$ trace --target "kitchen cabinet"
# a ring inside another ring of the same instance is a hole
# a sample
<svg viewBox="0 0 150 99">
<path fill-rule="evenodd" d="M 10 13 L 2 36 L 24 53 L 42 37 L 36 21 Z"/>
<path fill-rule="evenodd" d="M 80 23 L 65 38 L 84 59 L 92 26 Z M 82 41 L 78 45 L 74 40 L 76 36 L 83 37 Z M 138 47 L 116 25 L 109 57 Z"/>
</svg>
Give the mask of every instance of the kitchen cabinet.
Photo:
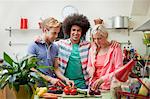
<svg viewBox="0 0 150 99">
<path fill-rule="evenodd" d="M 9 39 L 10 37 L 9 43 L 8 41 L 9 46 L 16 45 L 26 45 L 30 42 L 26 42 L 32 40 L 33 40 L 35 36 L 40 35 L 38 34 L 42 33 L 42 30 L 40 29 L 15 29 L 11 27 L 7 28 L 4 30 L 9 32 Z M 19 41 L 19 39 L 24 40 L 26 41 Z M 17 37 L 17 36 L 21 36 L 19 37 Z M 15 39 L 15 35 L 16 37 Z"/>
</svg>

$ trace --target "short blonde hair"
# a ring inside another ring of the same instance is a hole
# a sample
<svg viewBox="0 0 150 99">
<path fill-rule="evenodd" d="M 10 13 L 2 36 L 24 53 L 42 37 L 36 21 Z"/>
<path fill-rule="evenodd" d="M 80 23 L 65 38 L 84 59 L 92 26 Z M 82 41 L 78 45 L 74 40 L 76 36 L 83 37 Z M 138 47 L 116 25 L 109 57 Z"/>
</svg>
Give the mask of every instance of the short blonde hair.
<svg viewBox="0 0 150 99">
<path fill-rule="evenodd" d="M 95 25 L 92 29 L 91 34 L 93 35 L 97 33 L 100 33 L 103 37 L 107 38 L 108 37 L 108 33 L 106 29 L 103 25 L 104 24 L 99 24 Z"/>
<path fill-rule="evenodd" d="M 42 28 L 51 28 L 60 27 L 61 25 L 60 21 L 59 23 L 58 20 L 54 19 L 56 18 L 50 17 L 42 21 L 42 25 L 41 23 Z"/>
</svg>

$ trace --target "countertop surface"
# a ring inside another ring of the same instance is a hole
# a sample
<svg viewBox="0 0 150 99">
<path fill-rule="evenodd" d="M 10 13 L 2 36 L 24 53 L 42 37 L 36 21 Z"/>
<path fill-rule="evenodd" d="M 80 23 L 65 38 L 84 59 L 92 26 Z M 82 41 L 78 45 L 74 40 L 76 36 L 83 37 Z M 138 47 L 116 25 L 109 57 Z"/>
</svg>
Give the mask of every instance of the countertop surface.
<svg viewBox="0 0 150 99">
<path fill-rule="evenodd" d="M 74 95 L 76 96 L 70 95 L 63 95 L 65 94 L 58 95 L 58 99 L 82 99 L 80 98 L 85 99 L 111 99 L 111 96 L 110 91 L 104 91 L 106 92 L 102 92 L 101 95 L 95 96 L 90 96 L 86 95 L 88 96 L 80 95 Z M 35 95 L 34 98 L 35 99 L 45 99 L 43 98 L 37 98 L 39 97 Z"/>
</svg>

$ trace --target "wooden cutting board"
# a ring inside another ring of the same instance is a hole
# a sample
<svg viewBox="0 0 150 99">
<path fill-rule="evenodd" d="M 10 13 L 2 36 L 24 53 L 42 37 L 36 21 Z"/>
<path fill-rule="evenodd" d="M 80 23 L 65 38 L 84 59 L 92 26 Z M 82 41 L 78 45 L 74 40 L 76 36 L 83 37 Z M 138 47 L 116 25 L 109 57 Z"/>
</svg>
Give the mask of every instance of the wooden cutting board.
<svg viewBox="0 0 150 99">
<path fill-rule="evenodd" d="M 93 96 L 89 95 L 81 95 L 83 94 L 75 95 L 68 95 L 62 94 L 62 96 L 60 97 L 67 98 L 101 98 L 103 96 L 101 95 L 91 95 Z"/>
</svg>

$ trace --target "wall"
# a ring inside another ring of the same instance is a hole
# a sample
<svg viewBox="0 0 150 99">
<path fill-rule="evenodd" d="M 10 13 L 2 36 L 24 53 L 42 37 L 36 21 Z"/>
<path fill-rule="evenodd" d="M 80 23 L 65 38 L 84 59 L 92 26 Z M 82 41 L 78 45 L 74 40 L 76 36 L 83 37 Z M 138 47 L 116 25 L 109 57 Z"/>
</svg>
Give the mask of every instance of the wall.
<svg viewBox="0 0 150 99">
<path fill-rule="evenodd" d="M 25 55 L 26 51 L 27 45 L 29 42 L 33 41 L 34 36 L 40 34 L 40 31 L 34 30 L 30 30 L 27 32 L 23 31 L 23 32 L 18 31 L 14 31 L 11 38 L 10 39 L 8 31 L 5 31 L 6 28 L 10 27 L 19 29 L 20 25 L 20 17 L 24 17 L 28 18 L 29 22 L 29 29 L 34 29 L 38 28 L 38 23 L 40 20 L 40 18 L 46 18 L 50 16 L 56 17 L 59 21 L 63 21 L 62 14 L 61 16 L 61 11 L 63 7 L 70 4 L 71 5 L 76 6 L 79 11 L 79 13 L 82 13 L 87 16 L 91 23 L 92 26 L 93 24 L 93 19 L 96 18 L 100 17 L 100 18 L 104 19 L 106 27 L 110 27 L 111 19 L 112 16 L 122 15 L 131 17 L 131 22 L 133 27 L 139 23 L 141 23 L 137 21 L 144 20 L 145 16 L 140 17 L 134 16 L 130 16 L 133 0 L 0 0 L 0 46 L 1 44 L 0 51 L 0 58 L 2 55 L 3 51 L 5 51 L 11 54 L 16 54 L 21 55 L 19 56 Z M 130 36 L 128 35 L 128 31 L 126 30 L 113 30 L 111 29 L 107 31 L 111 32 L 110 33 L 110 39 L 112 39 L 116 40 L 120 42 L 127 42 L 127 40 L 131 40 L 132 46 L 137 49 L 140 54 L 144 54 L 145 52 L 145 45 L 143 45 L 142 40 L 143 34 L 140 32 L 134 32 L 130 31 Z M 11 39 L 14 42 L 18 42 L 27 43 L 24 45 L 15 45 L 10 47 L 8 44 Z"/>
</svg>

